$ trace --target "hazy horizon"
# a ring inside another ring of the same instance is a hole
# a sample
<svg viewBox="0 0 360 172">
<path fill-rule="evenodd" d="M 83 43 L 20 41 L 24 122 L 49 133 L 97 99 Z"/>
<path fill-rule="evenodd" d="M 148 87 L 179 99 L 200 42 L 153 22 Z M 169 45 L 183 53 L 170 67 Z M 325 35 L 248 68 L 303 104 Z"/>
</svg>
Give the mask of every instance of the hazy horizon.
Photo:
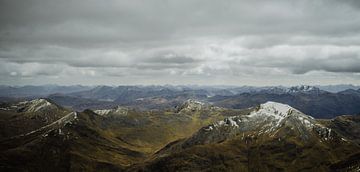
<svg viewBox="0 0 360 172">
<path fill-rule="evenodd" d="M 80 84 L 67 84 L 69 85 L 63 84 L 65 85 L 59 84 L 40 84 L 36 85 L 28 84 L 20 85 L 0 84 L 0 86 L 16 87 L 33 86 L 65 86 L 65 87 L 69 86 L 74 86 L 93 87 L 107 86 L 110 87 L 129 86 L 138 86 L 142 87 L 153 86 L 164 86 L 182 87 L 180 86 L 189 87 L 230 87 L 228 88 L 235 87 L 285 87 L 304 86 L 311 86 L 318 87 L 316 86 L 323 87 L 348 87 L 346 86 L 353 87 L 360 87 L 360 85 L 352 84 L 340 84 L 320 85 L 309 85 L 305 84 L 289 85 L 211 85 L 191 84 L 181 84 L 177 85 L 173 84 L 120 84 L 116 85 L 108 84 L 96 84 L 92 85 Z"/>
</svg>

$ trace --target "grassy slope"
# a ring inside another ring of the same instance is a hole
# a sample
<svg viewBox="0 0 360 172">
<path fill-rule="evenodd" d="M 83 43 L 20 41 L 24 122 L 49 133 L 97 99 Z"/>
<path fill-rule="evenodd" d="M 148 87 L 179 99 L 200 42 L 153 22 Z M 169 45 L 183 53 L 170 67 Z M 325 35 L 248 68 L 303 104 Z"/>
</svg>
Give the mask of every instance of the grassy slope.
<svg viewBox="0 0 360 172">
<path fill-rule="evenodd" d="M 360 151 L 360 145 L 354 140 L 344 142 L 336 140 L 319 142 L 316 136 L 305 142 L 297 137 L 296 133 L 291 133 L 285 128 L 277 134 L 285 136 L 281 133 L 286 133 L 285 138 L 271 137 L 246 137 L 244 138 L 240 135 L 220 143 L 197 145 L 183 149 L 181 141 L 169 145 L 146 162 L 129 169 L 129 171 L 135 170 L 152 171 L 328 171 L 334 168 L 343 167 L 343 164 L 354 164 L 354 160 L 349 157 L 359 155 Z M 335 123 L 328 120 L 327 123 Z"/>
<path fill-rule="evenodd" d="M 104 117 L 96 114 L 91 111 L 86 111 L 82 113 L 78 113 L 78 119 L 76 123 L 68 124 L 61 128 L 61 135 L 58 128 L 51 128 L 50 132 L 44 131 L 15 139 L 8 140 L 0 144 L 0 169 L 11 170 L 22 170 L 27 169 L 31 171 L 45 171 L 56 168 L 60 171 L 84 171 L 105 170 L 114 171 L 123 170 L 135 163 L 141 162 L 168 143 L 179 139 L 188 137 L 203 126 L 221 119 L 226 115 L 237 115 L 244 112 L 227 110 L 222 109 L 218 111 L 210 111 L 182 112 L 178 113 L 172 110 L 166 111 L 149 111 L 145 112 L 131 111 L 126 116 L 116 116 Z"/>
</svg>

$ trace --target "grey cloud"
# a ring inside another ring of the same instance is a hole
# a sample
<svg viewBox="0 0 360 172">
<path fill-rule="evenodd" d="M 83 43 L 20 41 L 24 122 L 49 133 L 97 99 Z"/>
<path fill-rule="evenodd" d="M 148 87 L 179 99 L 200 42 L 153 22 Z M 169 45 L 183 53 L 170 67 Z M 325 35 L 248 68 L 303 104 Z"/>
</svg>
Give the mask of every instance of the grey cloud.
<svg viewBox="0 0 360 172">
<path fill-rule="evenodd" d="M 337 1 L 298 1 L 230 1 L 226 2 L 208 1 L 160 1 L 115 1 L 111 0 L 106 3 L 94 0 L 80 1 L 47 1 L 43 0 L 17 1 L 3 0 L 0 22 L 2 23 L 1 31 L 4 39 L 8 42 L 29 42 L 41 44 L 52 43 L 50 44 L 93 47 L 98 46 L 111 46 L 111 44 L 119 44 L 137 42 L 136 46 L 147 41 L 179 39 L 186 37 L 215 35 L 230 37 L 249 34 L 278 34 L 282 33 L 299 34 L 323 34 L 327 35 L 337 33 L 341 34 L 352 33 L 360 28 L 357 20 L 358 12 L 349 10 L 346 6 L 339 6 Z"/>
<path fill-rule="evenodd" d="M 354 0 L 337 1 L 333 0 L 301 0 L 297 1 L 279 0 L 256 0 L 250 1 L 240 0 L 218 1 L 209 0 L 181 1 L 170 0 L 138 1 L 125 1 L 111 0 L 104 2 L 96 0 L 75 1 L 69 0 L 58 1 L 40 0 L 0 0 L 0 59 L 2 67 L 0 71 L 4 82 L 21 82 L 22 77 L 33 77 L 32 82 L 45 82 L 50 81 L 48 77 L 60 77 L 65 84 L 75 80 L 87 82 L 104 82 L 113 83 L 123 81 L 131 83 L 151 82 L 149 78 L 155 78 L 157 83 L 177 82 L 192 83 L 213 77 L 226 83 L 245 82 L 253 83 L 252 78 L 264 79 L 280 77 L 290 80 L 306 75 L 313 82 L 316 77 L 314 73 L 321 72 L 328 76 L 336 74 L 348 76 L 352 82 L 360 82 L 356 74 L 360 73 L 359 59 L 360 49 L 360 10 L 358 1 Z"/>
<path fill-rule="evenodd" d="M 320 70 L 330 72 L 337 72 L 356 73 L 360 73 L 360 58 L 359 54 L 349 53 L 338 53 L 340 54 L 333 55 L 327 58 L 323 59 L 308 59 L 308 60 L 298 64 L 293 64 L 293 68 L 292 71 L 297 74 L 301 74 L 316 70 Z"/>
<path fill-rule="evenodd" d="M 348 3 L 348 5 L 350 5 L 352 7 L 356 8 L 360 8 L 360 2 L 357 0 L 345 0 L 341 1 L 344 3 Z"/>
<path fill-rule="evenodd" d="M 157 63 L 174 64 L 178 64 L 193 63 L 199 61 L 195 59 L 190 57 L 175 55 L 177 54 L 173 54 L 169 53 L 171 54 L 165 54 L 167 55 L 153 57 L 145 60 L 145 62 L 152 63 Z"/>
<path fill-rule="evenodd" d="M 337 54 L 333 56 L 329 57 L 329 59 L 327 59 L 321 62 L 321 61 L 314 62 L 319 64 L 318 68 L 316 69 L 321 70 L 322 70 L 330 72 L 341 72 L 356 73 L 360 73 L 360 58 L 359 54 L 351 53 L 340 53 L 342 54 Z"/>
<path fill-rule="evenodd" d="M 1 69 L 0 71 L 1 75 L 4 75 L 16 77 L 18 76 L 23 77 L 28 77 L 47 76 L 56 76 L 63 72 L 63 68 L 61 66 L 53 65 L 47 65 L 36 63 L 16 64 L 18 63 L 1 63 Z"/>
<path fill-rule="evenodd" d="M 329 52 L 329 48 L 327 49 L 322 49 L 318 47 L 313 47 L 309 49 L 308 47 L 296 48 L 290 48 L 286 50 L 282 49 L 276 50 L 278 53 L 273 52 L 273 56 L 269 56 L 269 54 L 265 54 L 258 56 L 259 54 L 253 56 L 253 58 L 246 58 L 239 62 L 243 65 L 248 65 L 256 67 L 267 67 L 279 69 L 285 69 L 294 73 L 295 74 L 304 74 L 308 72 L 315 71 L 340 72 L 356 73 L 360 73 L 360 47 L 350 50 L 339 47 L 332 47 L 333 49 L 340 48 L 337 51 Z M 296 53 L 306 53 L 301 56 L 297 56 Z M 291 56 L 292 52 L 295 55 Z M 287 51 L 290 53 L 283 53 Z"/>
<path fill-rule="evenodd" d="M 142 63 L 138 64 L 134 64 L 132 67 L 136 68 L 140 70 L 145 69 L 157 70 L 172 69 L 181 69 L 181 70 L 194 68 L 196 65 L 189 63 L 191 64 L 185 64 L 167 63 Z"/>
</svg>

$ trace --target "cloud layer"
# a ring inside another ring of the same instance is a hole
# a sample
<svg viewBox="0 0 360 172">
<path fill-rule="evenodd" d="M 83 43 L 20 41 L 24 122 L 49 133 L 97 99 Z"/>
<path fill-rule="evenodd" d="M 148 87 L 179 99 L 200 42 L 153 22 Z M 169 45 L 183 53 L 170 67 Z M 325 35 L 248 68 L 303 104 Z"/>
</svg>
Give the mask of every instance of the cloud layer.
<svg viewBox="0 0 360 172">
<path fill-rule="evenodd" d="M 110 0 L 105 2 L 94 0 L 77 1 L 67 0 L 60 1 L 34 0 L 23 1 L 17 0 L 0 0 L 0 84 L 46 84 L 50 83 L 65 84 L 203 84 L 268 85 L 319 84 L 329 84 L 344 83 L 360 84 L 360 3 L 355 0 L 321 0 L 317 1 L 307 0 L 292 1 L 284 0 L 256 0 L 250 1 L 240 0 L 217 1 L 213 0 L 177 1 L 173 0 L 133 1 Z"/>
</svg>

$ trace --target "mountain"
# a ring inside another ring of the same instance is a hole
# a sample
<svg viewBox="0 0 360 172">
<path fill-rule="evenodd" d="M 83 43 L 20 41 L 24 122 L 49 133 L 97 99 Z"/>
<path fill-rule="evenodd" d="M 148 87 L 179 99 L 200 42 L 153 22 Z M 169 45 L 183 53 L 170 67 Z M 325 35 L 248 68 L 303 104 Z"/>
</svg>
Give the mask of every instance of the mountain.
<svg viewBox="0 0 360 172">
<path fill-rule="evenodd" d="M 116 106 L 112 108 L 88 110 L 81 112 L 72 111 L 62 107 L 47 99 L 35 99 L 28 101 L 4 104 L 0 106 L 2 136 L 0 140 L 0 171 L 160 171 L 302 171 L 355 170 L 359 168 L 360 144 L 360 116 L 340 116 L 330 120 L 321 119 L 315 119 L 288 105 L 274 102 L 269 102 L 250 108 L 241 110 L 222 108 L 206 102 L 190 99 L 174 108 L 159 110 L 140 110 L 130 107 Z"/>
<path fill-rule="evenodd" d="M 274 102 L 267 102 L 259 106 L 247 115 L 241 115 L 229 117 L 202 128 L 191 137 L 172 142 L 159 151 L 151 158 L 147 161 L 132 168 L 130 170 L 151 171 L 321 171 L 340 170 L 357 171 L 360 167 L 360 161 L 356 158 L 360 156 L 360 146 L 358 141 L 359 123 L 360 116 L 348 117 L 339 117 L 334 120 L 317 120 L 288 105 Z M 342 130 L 341 127 L 348 126 L 347 130 Z"/>
<path fill-rule="evenodd" d="M 176 107 L 186 100 L 191 99 L 199 100 L 205 102 L 221 107 L 238 109 L 249 108 L 268 101 L 274 101 L 288 104 L 316 118 L 333 118 L 340 115 L 349 114 L 360 114 L 360 95 L 358 89 L 346 89 L 335 93 L 326 91 L 318 87 L 312 86 L 302 85 L 290 87 L 278 86 L 259 87 L 247 86 L 236 87 L 234 86 L 198 86 L 194 85 L 180 86 L 173 86 L 169 85 L 159 86 L 99 86 L 95 87 L 77 86 L 56 86 L 48 85 L 46 86 L 28 86 L 18 87 L 0 86 L 0 102 L 15 102 L 29 100 L 37 98 L 45 97 L 59 105 L 77 111 L 82 111 L 86 109 L 106 109 L 117 106 L 123 106 L 145 111 L 150 110 L 162 110 Z M 343 85 L 339 85 L 339 88 L 358 88 L 355 86 Z"/>
<path fill-rule="evenodd" d="M 11 136 L 23 134 L 35 130 L 51 123 L 61 118 L 70 112 L 70 111 L 57 105 L 51 101 L 47 99 L 34 99 L 34 100 L 15 103 L 5 104 L 0 104 L 0 140 Z"/>
<path fill-rule="evenodd" d="M 196 99 L 205 100 L 209 94 L 213 94 L 201 89 L 195 90 L 184 87 L 158 86 L 122 86 L 116 87 L 100 86 L 93 89 L 85 91 L 73 93 L 58 95 L 52 95 L 48 97 L 62 106 L 72 107 L 70 108 L 78 110 L 83 110 L 89 108 L 93 109 L 98 108 L 107 108 L 118 105 L 136 108 L 145 110 L 152 109 L 161 109 L 172 108 L 176 106 L 189 99 Z"/>
<path fill-rule="evenodd" d="M 320 136 L 324 136 L 324 140 L 330 139 L 331 135 L 331 129 L 325 127 L 316 122 L 314 118 L 306 115 L 296 109 L 284 104 L 273 102 L 269 102 L 262 104 L 248 115 L 242 116 L 237 116 L 229 117 L 215 123 L 200 131 L 184 144 L 188 146 L 190 145 L 215 143 L 222 142 L 228 138 L 244 133 L 251 135 L 267 135 L 281 137 L 280 134 L 287 134 L 281 130 L 282 127 L 292 130 L 302 140 L 309 140 L 313 136 L 311 132 L 315 129 Z"/>
<path fill-rule="evenodd" d="M 0 144 L 1 151 L 0 158 L 1 159 L 0 168 L 4 171 L 47 171 L 51 170 L 62 171 L 75 171 L 106 170 L 117 171 L 121 170 L 126 166 L 133 161 L 137 161 L 143 157 L 142 153 L 126 148 L 127 144 L 113 137 L 101 128 L 102 117 L 95 114 L 90 111 L 81 113 L 71 112 L 62 118 L 46 126 L 33 131 L 24 135 L 18 136 L 7 140 L 3 140 Z"/>
<path fill-rule="evenodd" d="M 327 91 L 322 91 L 322 90 L 316 87 L 312 86 L 304 85 L 299 85 L 301 86 L 296 86 L 288 88 L 286 91 L 287 93 L 294 94 L 294 93 L 297 94 L 301 93 L 306 94 L 319 94 L 324 93 Z"/>
<path fill-rule="evenodd" d="M 189 99 L 180 106 L 177 108 L 177 112 L 189 112 L 204 111 L 204 110 L 208 111 L 212 111 L 212 110 L 216 111 L 225 108 L 222 108 L 216 107 L 208 103 L 206 103 L 191 99 Z"/>
<path fill-rule="evenodd" d="M 286 87 L 270 87 L 264 88 L 260 90 L 250 92 L 248 93 L 252 93 L 271 94 L 295 94 L 293 95 L 300 94 L 319 94 L 327 92 L 313 86 L 303 85 L 298 85 L 300 86 Z"/>
<path fill-rule="evenodd" d="M 2 126 L 4 130 L 9 131 L 7 136 L 0 140 L 0 171 L 47 171 L 57 169 L 57 171 L 122 171 L 127 169 L 134 164 L 145 160 L 154 153 L 172 141 L 188 137 L 203 126 L 214 122 L 229 116 L 248 113 L 246 109 L 245 111 L 219 108 L 196 101 L 189 100 L 177 108 L 164 110 L 139 111 L 135 109 L 118 106 L 111 109 L 86 110 L 82 112 L 75 112 L 64 109 L 64 113 L 59 113 L 52 110 L 52 106 L 59 107 L 57 105 L 44 99 L 38 99 L 23 103 L 18 103 L 24 106 L 11 110 L 5 109 L 14 106 L 10 104 L 2 107 L 10 114 L 14 116 L 19 116 L 30 113 L 36 116 L 60 115 L 58 118 L 43 125 L 35 125 L 35 118 L 23 118 L 22 124 L 34 124 L 32 129 L 19 133 L 11 129 L 13 121 L 8 121 L 9 125 Z M 195 106 L 199 107 L 189 111 L 189 108 Z M 15 109 L 24 109 L 20 113 Z M 39 102 L 34 104 L 31 102 Z"/>
<path fill-rule="evenodd" d="M 159 109 L 157 110 L 172 108 L 189 99 L 194 99 L 213 104 L 220 107 L 240 109 L 252 107 L 267 101 L 274 101 L 288 104 L 304 112 L 317 118 L 332 118 L 339 115 L 348 114 L 356 114 L 360 113 L 360 108 L 359 104 L 360 96 L 355 89 L 351 92 L 347 90 L 336 93 L 327 92 L 322 90 L 317 87 L 304 85 L 288 87 L 277 86 L 275 87 L 224 87 L 176 86 L 122 86 L 116 87 L 100 86 L 90 90 L 66 94 L 62 94 L 50 95 L 48 98 L 61 105 L 80 111 L 90 108 L 92 109 L 101 108 L 107 108 L 115 106 L 124 106 L 144 110 Z"/>
<path fill-rule="evenodd" d="M 338 94 L 340 94 L 352 96 L 360 96 L 360 89 L 356 90 L 352 89 L 348 89 L 343 91 L 338 92 Z"/>
<path fill-rule="evenodd" d="M 255 106 L 259 104 L 264 103 L 268 101 L 273 101 L 288 104 L 300 110 L 305 113 L 310 115 L 316 118 L 333 118 L 340 115 L 349 114 L 360 114 L 360 96 L 356 90 L 351 91 L 347 91 L 336 93 L 332 93 L 321 90 L 315 87 L 305 86 L 300 86 L 296 87 L 292 87 L 288 89 L 284 89 L 282 93 L 278 91 L 274 94 L 273 90 L 266 92 L 266 90 L 259 92 L 249 93 L 245 93 L 237 95 L 231 96 L 213 96 L 207 100 L 217 106 L 229 108 L 241 109 Z"/>
<path fill-rule="evenodd" d="M 136 149 L 146 154 L 152 153 L 158 150 L 168 143 L 177 139 L 188 137 L 203 126 L 232 115 L 239 114 L 245 114 L 248 110 L 234 110 L 216 107 L 200 102 L 192 100 L 188 100 L 178 107 L 174 109 L 161 110 L 141 111 L 131 108 L 119 106 L 112 109 L 104 109 L 94 110 L 95 113 L 105 118 L 102 124 L 103 126 L 112 132 L 115 137 L 133 145 L 137 145 Z"/>
<path fill-rule="evenodd" d="M 322 90 L 334 93 L 336 93 L 350 89 L 356 90 L 360 89 L 360 86 L 358 86 L 350 84 L 341 84 L 337 85 L 325 85 L 321 86 L 321 85 L 315 87 L 321 88 L 320 89 Z"/>
</svg>

